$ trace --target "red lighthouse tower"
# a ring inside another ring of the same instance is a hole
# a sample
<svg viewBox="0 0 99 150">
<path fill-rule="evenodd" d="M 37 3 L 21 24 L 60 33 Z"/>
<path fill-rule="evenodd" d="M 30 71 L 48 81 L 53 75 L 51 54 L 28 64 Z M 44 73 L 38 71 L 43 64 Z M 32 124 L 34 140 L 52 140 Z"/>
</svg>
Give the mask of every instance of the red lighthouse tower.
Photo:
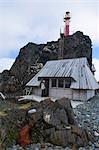
<svg viewBox="0 0 99 150">
<path fill-rule="evenodd" d="M 67 11 L 64 18 L 65 26 L 64 31 L 64 35 L 65 37 L 69 35 L 69 24 L 71 16 L 70 18 L 70 12 Z"/>
<path fill-rule="evenodd" d="M 64 59 L 64 50 L 65 48 L 64 49 L 65 45 L 64 47 L 65 41 L 65 36 L 66 38 L 69 34 L 69 25 L 71 16 L 70 18 L 70 13 L 68 10 L 65 14 L 64 20 L 65 24 L 64 33 L 62 33 L 60 32 L 59 46 L 58 55 L 58 59 Z"/>
</svg>

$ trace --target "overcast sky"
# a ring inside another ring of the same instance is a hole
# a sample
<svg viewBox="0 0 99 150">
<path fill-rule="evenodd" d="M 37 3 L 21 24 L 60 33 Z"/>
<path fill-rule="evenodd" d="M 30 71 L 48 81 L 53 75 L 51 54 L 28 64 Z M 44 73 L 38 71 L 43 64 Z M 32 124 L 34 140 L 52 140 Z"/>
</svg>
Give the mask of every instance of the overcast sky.
<svg viewBox="0 0 99 150">
<path fill-rule="evenodd" d="M 99 47 L 99 0 L 0 0 L 0 72 L 4 69 L 10 69 L 11 66 L 20 51 L 18 50 L 29 42 L 41 43 L 45 43 L 48 41 L 56 40 L 59 38 L 60 28 L 62 28 L 63 30 L 64 25 L 63 18 L 66 11 L 70 11 L 71 12 L 70 33 L 71 34 L 79 30 L 82 31 L 85 35 L 89 35 L 92 40 L 93 48 L 93 60 L 95 64 L 97 72 L 96 73 L 96 77 L 98 81 L 99 79 Z"/>
</svg>

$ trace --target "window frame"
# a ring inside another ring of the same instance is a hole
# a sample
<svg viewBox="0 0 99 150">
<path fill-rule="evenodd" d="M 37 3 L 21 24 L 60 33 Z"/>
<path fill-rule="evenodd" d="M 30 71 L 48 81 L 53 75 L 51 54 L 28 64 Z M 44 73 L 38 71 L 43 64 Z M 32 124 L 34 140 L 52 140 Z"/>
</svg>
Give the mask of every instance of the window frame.
<svg viewBox="0 0 99 150">
<path fill-rule="evenodd" d="M 58 88 L 64 88 L 64 80 L 63 78 L 58 78 Z M 59 81 L 61 81 L 62 79 L 63 85 L 63 86 L 59 86 Z"/>
<path fill-rule="evenodd" d="M 65 80 L 64 80 L 64 86 L 65 88 L 70 88 L 71 85 L 71 78 L 65 78 Z M 66 85 L 68 85 L 66 86 Z M 67 84 L 66 84 L 67 83 Z"/>
<path fill-rule="evenodd" d="M 51 79 L 51 86 L 52 88 L 56 88 L 57 87 L 57 80 L 58 79 L 55 78 Z M 56 84 L 55 82 L 56 85 L 54 87 L 53 85 L 53 81 L 56 80 Z"/>
</svg>

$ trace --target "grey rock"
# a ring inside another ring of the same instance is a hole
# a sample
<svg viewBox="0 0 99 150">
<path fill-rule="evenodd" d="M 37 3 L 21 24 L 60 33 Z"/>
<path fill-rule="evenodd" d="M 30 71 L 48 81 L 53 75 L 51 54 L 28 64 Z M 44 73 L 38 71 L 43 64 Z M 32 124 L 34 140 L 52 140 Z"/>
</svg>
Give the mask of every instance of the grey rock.
<svg viewBox="0 0 99 150">
<path fill-rule="evenodd" d="M 82 147 L 80 147 L 79 150 L 86 150 L 86 148 Z"/>
<path fill-rule="evenodd" d="M 71 148 L 67 147 L 63 150 L 71 150 Z"/>
<path fill-rule="evenodd" d="M 64 131 L 61 130 L 59 131 L 57 131 L 52 134 L 50 138 L 50 142 L 55 145 L 63 146 L 67 146 L 67 139 L 66 141 L 67 137 L 66 130 L 62 130 Z"/>
<path fill-rule="evenodd" d="M 99 143 L 94 143 L 95 147 L 95 148 L 99 148 Z"/>
<path fill-rule="evenodd" d="M 57 103 L 61 105 L 59 106 L 62 106 L 65 110 L 68 117 L 68 120 L 69 124 L 77 124 L 76 119 L 75 121 L 74 115 L 73 108 L 72 108 L 70 100 L 64 97 L 65 98 L 63 98 L 56 100 L 56 105 Z"/>
<path fill-rule="evenodd" d="M 45 150 L 55 150 L 51 147 L 49 147 Z"/>
<path fill-rule="evenodd" d="M 55 131 L 55 127 L 51 128 L 45 130 L 47 137 L 51 136 L 51 133 L 52 135 Z"/>
<path fill-rule="evenodd" d="M 40 150 L 41 149 L 40 144 L 33 144 L 32 147 L 33 150 Z"/>
</svg>

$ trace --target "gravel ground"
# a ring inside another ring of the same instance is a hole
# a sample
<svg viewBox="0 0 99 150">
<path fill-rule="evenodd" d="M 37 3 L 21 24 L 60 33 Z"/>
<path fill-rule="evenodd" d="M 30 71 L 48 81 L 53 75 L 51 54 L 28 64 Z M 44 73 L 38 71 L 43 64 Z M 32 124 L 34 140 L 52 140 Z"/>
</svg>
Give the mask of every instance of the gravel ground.
<svg viewBox="0 0 99 150">
<path fill-rule="evenodd" d="M 86 102 L 85 103 L 78 106 L 74 109 L 75 114 L 78 122 L 80 126 L 87 128 L 89 131 L 93 131 L 93 132 L 95 131 L 99 133 L 99 96 L 95 96 L 97 97 L 92 98 L 90 101 Z"/>
<path fill-rule="evenodd" d="M 89 143 L 90 146 L 86 149 L 87 150 L 87 149 L 89 150 L 89 149 L 92 150 L 98 149 L 99 150 L 99 95 L 96 96 L 89 101 L 85 102 L 85 103 L 78 106 L 74 109 L 74 112 L 76 116 L 75 116 L 79 124 L 79 126 L 83 127 L 88 129 L 89 132 L 92 132 L 95 138 L 95 141 L 93 143 Z"/>
</svg>

